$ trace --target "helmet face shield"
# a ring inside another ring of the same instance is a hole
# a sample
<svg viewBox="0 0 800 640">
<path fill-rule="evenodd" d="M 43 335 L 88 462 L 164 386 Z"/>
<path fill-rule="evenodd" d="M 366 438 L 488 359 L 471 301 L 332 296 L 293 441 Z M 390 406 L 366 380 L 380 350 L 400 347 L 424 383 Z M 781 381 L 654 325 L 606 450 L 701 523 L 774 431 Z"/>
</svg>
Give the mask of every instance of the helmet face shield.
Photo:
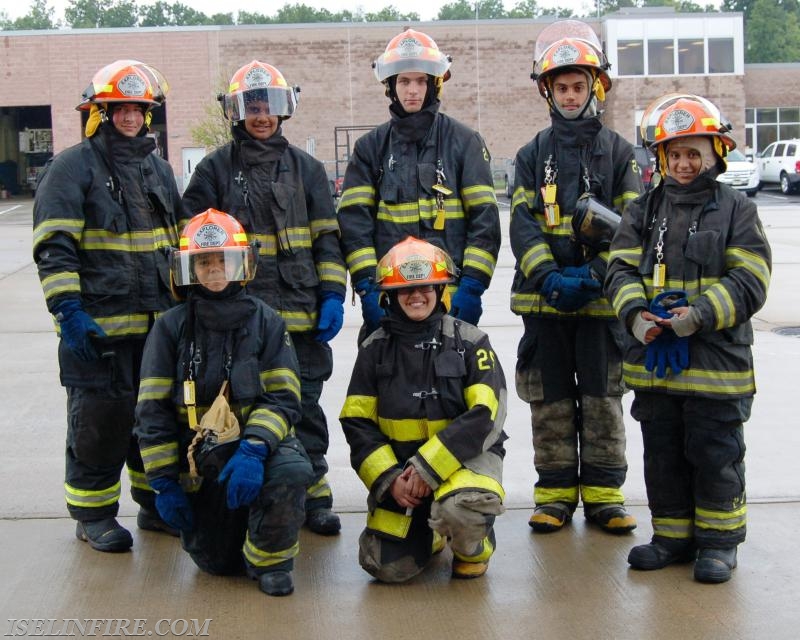
<svg viewBox="0 0 800 640">
<path fill-rule="evenodd" d="M 213 281 L 238 282 L 244 282 L 252 280 L 255 275 L 256 263 L 254 253 L 251 247 L 228 248 L 221 250 L 209 249 L 189 251 L 175 251 L 172 255 L 171 273 L 176 286 L 203 284 Z"/>
<path fill-rule="evenodd" d="M 293 89 L 289 88 L 271 88 L 254 89 L 225 95 L 223 99 L 223 107 L 227 118 L 232 121 L 241 121 L 245 119 L 249 112 L 255 115 L 261 113 L 272 116 L 289 117 L 293 115 L 297 106 L 297 97 Z"/>
</svg>

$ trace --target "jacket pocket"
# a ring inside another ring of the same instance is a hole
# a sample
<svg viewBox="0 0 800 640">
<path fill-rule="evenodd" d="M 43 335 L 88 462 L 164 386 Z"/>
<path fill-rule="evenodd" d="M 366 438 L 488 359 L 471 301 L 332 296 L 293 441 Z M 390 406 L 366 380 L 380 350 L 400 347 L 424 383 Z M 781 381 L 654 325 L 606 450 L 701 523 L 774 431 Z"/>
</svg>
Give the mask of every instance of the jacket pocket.
<svg viewBox="0 0 800 640">
<path fill-rule="evenodd" d="M 698 231 L 690 236 L 687 240 L 685 252 L 685 257 L 695 263 L 702 266 L 709 266 L 719 258 L 717 249 L 719 245 L 720 232 L 717 230 L 706 230 L 702 231 Z"/>
<path fill-rule="evenodd" d="M 230 382 L 232 395 L 238 402 L 251 401 L 260 396 L 262 392 L 262 387 L 260 379 L 258 362 L 255 357 L 247 357 L 240 361 L 235 358 L 231 369 Z"/>
</svg>

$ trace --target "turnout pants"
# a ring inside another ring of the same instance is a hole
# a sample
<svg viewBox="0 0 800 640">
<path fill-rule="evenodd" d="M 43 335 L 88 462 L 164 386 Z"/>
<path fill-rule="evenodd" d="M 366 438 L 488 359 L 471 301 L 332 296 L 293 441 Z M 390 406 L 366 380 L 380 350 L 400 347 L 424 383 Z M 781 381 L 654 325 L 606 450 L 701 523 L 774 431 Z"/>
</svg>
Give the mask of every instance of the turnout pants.
<svg viewBox="0 0 800 640">
<path fill-rule="evenodd" d="M 624 389 L 622 384 L 621 327 L 617 321 L 584 317 L 548 318 L 524 315 L 525 332 L 519 346 L 516 373 L 516 386 L 519 397 L 531 405 L 534 463 L 539 478 L 534 489 L 534 504 L 562 503 L 572 513 L 581 497 L 586 506 L 601 504 L 621 504 L 625 501 L 620 489 L 626 478 L 625 435 L 621 398 Z"/>
<path fill-rule="evenodd" d="M 313 469 L 314 478 L 308 489 L 306 499 L 306 511 L 322 508 L 331 508 L 333 504 L 332 491 L 326 477 L 328 466 L 325 456 L 329 446 L 329 433 L 326 417 L 319 402 L 323 388 L 323 383 L 330 378 L 333 368 L 332 350 L 327 343 L 318 342 L 310 331 L 301 333 L 290 333 L 299 363 L 301 382 L 301 394 L 302 416 L 300 421 L 295 427 L 296 433 L 308 455 Z"/>
<path fill-rule="evenodd" d="M 748 420 L 752 398 L 719 400 L 636 391 L 631 415 L 641 423 L 644 448 L 644 474 L 654 535 L 675 540 L 693 540 L 698 548 L 731 548 L 744 541 L 746 533 L 746 512 L 743 422 Z"/>
<path fill-rule="evenodd" d="M 144 338 L 99 341 L 97 350 L 102 355 L 96 360 L 88 362 L 79 361 L 62 340 L 59 345 L 60 378 L 67 391 L 67 421 L 65 491 L 68 510 L 73 519 L 85 521 L 117 516 L 121 485 L 120 478 L 123 465 L 128 464 L 133 499 L 143 507 L 154 510 L 154 494 L 146 482 L 138 444 L 132 434 L 135 407 L 137 400 Z"/>
<path fill-rule="evenodd" d="M 294 557 L 299 553 L 299 531 L 305 520 L 305 491 L 312 478 L 312 469 L 304 450 L 295 437 L 288 436 L 265 461 L 265 481 L 257 498 L 251 506 L 233 510 L 227 507 L 226 498 L 227 486 L 205 478 L 197 491 L 189 494 L 195 517 L 195 529 L 190 532 L 181 532 L 182 546 L 202 570 L 215 575 L 242 574 L 245 570 L 253 577 L 275 570 L 292 570 Z"/>
</svg>

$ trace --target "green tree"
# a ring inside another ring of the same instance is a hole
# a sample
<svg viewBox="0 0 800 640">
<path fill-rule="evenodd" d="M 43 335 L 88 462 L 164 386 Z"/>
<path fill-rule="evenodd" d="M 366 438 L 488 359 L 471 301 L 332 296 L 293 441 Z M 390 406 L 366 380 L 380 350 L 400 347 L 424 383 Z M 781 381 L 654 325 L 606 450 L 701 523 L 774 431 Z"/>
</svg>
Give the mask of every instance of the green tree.
<svg viewBox="0 0 800 640">
<path fill-rule="evenodd" d="M 214 103 L 207 103 L 204 107 L 204 118 L 190 129 L 192 141 L 197 146 L 201 146 L 210 151 L 225 145 L 232 139 L 231 134 L 230 123 L 224 116 L 219 102 L 215 100 Z M 227 88 L 227 81 L 223 85 Z"/>
<path fill-rule="evenodd" d="M 53 20 L 54 9 L 47 4 L 47 0 L 33 0 L 28 14 L 9 22 L 2 27 L 6 30 L 34 30 L 55 29 L 61 26 L 59 22 Z"/>
<path fill-rule="evenodd" d="M 242 25 L 269 24 L 275 21 L 273 19 L 265 15 L 258 13 L 252 13 L 244 11 L 240 11 L 238 14 L 236 23 Z"/>
<path fill-rule="evenodd" d="M 745 23 L 746 39 L 745 62 L 759 62 L 763 63 L 776 62 L 795 62 L 800 59 L 800 22 L 797 11 L 788 11 L 774 0 L 755 0 L 752 6 L 750 17 Z"/>
<path fill-rule="evenodd" d="M 419 14 L 415 13 L 400 13 L 400 11 L 392 5 L 390 5 L 375 13 L 366 13 L 363 19 L 368 22 L 381 22 L 404 21 L 419 21 Z"/>
<path fill-rule="evenodd" d="M 69 4 L 65 9 L 65 19 L 66 25 L 72 28 L 98 28 L 121 27 L 135 27 L 138 23 L 138 10 L 136 4 L 133 0 L 70 0 Z"/>
<path fill-rule="evenodd" d="M 320 22 L 332 22 L 333 14 L 326 9 L 317 10 L 304 4 L 299 3 L 292 5 L 287 3 L 279 9 L 273 22 L 284 24 L 296 24 Z"/>
<path fill-rule="evenodd" d="M 210 18 L 209 24 L 218 25 L 235 25 L 236 23 L 232 13 L 214 13 Z"/>
<path fill-rule="evenodd" d="M 541 16 L 543 13 L 541 8 L 539 8 L 536 0 L 519 0 L 517 3 L 507 14 L 509 18 L 535 18 Z"/>
<path fill-rule="evenodd" d="M 441 7 L 437 16 L 437 20 L 471 20 L 475 19 L 475 13 L 474 6 L 470 4 L 467 0 L 457 0 L 454 2 L 445 4 Z"/>
</svg>

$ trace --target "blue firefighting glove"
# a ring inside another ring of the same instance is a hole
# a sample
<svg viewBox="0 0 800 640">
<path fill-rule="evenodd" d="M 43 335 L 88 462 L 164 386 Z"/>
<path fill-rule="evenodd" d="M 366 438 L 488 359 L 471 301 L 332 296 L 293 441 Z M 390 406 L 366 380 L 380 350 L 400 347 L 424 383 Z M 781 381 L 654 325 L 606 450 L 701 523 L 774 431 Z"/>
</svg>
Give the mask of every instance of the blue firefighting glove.
<svg viewBox="0 0 800 640">
<path fill-rule="evenodd" d="M 579 266 L 570 266 L 562 268 L 561 272 L 563 276 L 586 279 L 594 279 L 590 266 L 587 262 L 586 264 Z"/>
<path fill-rule="evenodd" d="M 451 315 L 472 325 L 477 325 L 482 314 L 481 297 L 486 288 L 481 282 L 469 276 L 463 276 L 460 281 L 459 285 L 451 300 L 450 316 Z"/>
<path fill-rule="evenodd" d="M 600 297 L 601 293 L 601 284 L 592 278 L 582 278 L 566 276 L 559 271 L 553 271 L 546 277 L 541 289 L 547 303 L 556 309 L 563 312 L 572 312 L 576 311 L 590 302 Z"/>
<path fill-rule="evenodd" d="M 183 531 L 191 531 L 194 527 L 194 521 L 193 512 L 187 496 L 178 482 L 172 478 L 160 477 L 151 481 L 150 485 L 156 493 L 155 503 L 157 511 L 162 519 L 169 527 Z"/>
<path fill-rule="evenodd" d="M 227 505 L 231 510 L 250 505 L 257 497 L 262 487 L 264 479 L 264 464 L 269 452 L 269 447 L 264 443 L 258 443 L 247 440 L 242 440 L 237 450 L 224 467 L 218 478 L 219 484 L 228 481 L 227 494 Z"/>
<path fill-rule="evenodd" d="M 61 336 L 69 348 L 80 360 L 88 362 L 97 359 L 98 355 L 90 340 L 90 336 L 103 337 L 107 336 L 102 328 L 83 310 L 81 301 L 75 298 L 70 298 L 59 302 L 53 309 L 56 319 L 59 323 Z"/>
<path fill-rule="evenodd" d="M 381 307 L 379 301 L 379 292 L 375 283 L 366 278 L 355 284 L 355 289 L 361 300 L 361 307 L 363 320 L 367 330 L 367 336 L 380 327 L 380 322 L 386 313 Z"/>
<path fill-rule="evenodd" d="M 318 319 L 316 340 L 320 342 L 329 342 L 337 335 L 343 325 L 344 308 L 343 310 L 344 297 L 341 293 L 330 291 L 324 291 L 320 293 L 320 300 L 319 319 Z"/>
<path fill-rule="evenodd" d="M 645 364 L 646 371 L 652 372 L 655 368 L 657 378 L 666 378 L 668 367 L 675 376 L 680 375 L 689 365 L 689 337 L 678 337 L 672 329 L 665 327 L 656 339 L 647 345 Z M 657 295 L 650 304 L 650 312 L 662 318 L 671 318 L 670 309 L 688 305 L 686 292 L 681 290 L 670 290 Z"/>
</svg>

